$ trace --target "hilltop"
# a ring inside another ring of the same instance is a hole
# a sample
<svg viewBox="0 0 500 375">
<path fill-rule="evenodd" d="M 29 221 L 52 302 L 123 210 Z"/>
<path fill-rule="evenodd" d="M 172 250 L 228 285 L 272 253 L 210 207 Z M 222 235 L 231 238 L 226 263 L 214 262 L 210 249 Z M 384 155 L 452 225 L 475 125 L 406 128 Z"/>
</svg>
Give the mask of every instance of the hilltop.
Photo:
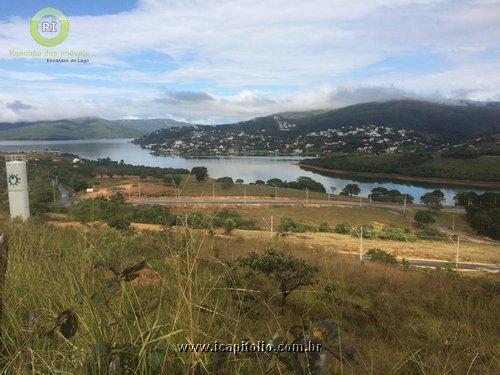
<svg viewBox="0 0 500 375">
<path fill-rule="evenodd" d="M 94 117 L 82 117 L 84 118 L 66 119 L 51 121 L 22 122 L 12 123 L 0 123 L 0 140 L 66 140 L 89 139 L 116 138 L 133 138 L 138 137 L 152 131 L 167 127 L 188 125 L 188 124 L 169 119 L 155 119 L 113 120 L 115 121 Z"/>
<path fill-rule="evenodd" d="M 347 127 L 373 124 L 387 126 L 399 129 L 413 130 L 418 133 L 440 138 L 458 139 L 500 132 L 500 108 L 496 106 L 449 105 L 423 101 L 407 100 L 399 100 L 383 102 L 373 102 L 353 105 L 334 110 L 299 112 L 285 112 L 228 125 L 223 125 L 229 130 L 235 131 L 258 132 L 263 130 L 269 132 L 280 133 L 284 132 L 289 133 L 303 134 L 310 132 Z"/>
</svg>

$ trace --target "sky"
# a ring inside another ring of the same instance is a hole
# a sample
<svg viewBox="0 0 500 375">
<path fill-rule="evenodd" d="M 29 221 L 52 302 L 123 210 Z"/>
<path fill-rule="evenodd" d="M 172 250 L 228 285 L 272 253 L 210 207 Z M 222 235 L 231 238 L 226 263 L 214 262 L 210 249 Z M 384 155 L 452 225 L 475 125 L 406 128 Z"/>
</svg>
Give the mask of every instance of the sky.
<svg viewBox="0 0 500 375">
<path fill-rule="evenodd" d="M 331 108 L 364 102 L 408 98 L 441 101 L 461 99 L 484 101 L 500 101 L 500 0 L 369 0 L 86 0 L 18 1 L 0 0 L 0 122 L 30 121 L 95 116 L 111 119 L 124 118 L 168 118 L 206 124 L 228 123 L 279 112 Z M 36 44 L 29 31 L 29 23 L 35 12 L 46 7 L 57 8 L 66 15 L 70 26 L 66 40 L 58 46 L 48 48 Z M 40 57 L 12 57 L 10 51 L 84 51 L 90 54 L 89 62 L 54 63 Z"/>
</svg>

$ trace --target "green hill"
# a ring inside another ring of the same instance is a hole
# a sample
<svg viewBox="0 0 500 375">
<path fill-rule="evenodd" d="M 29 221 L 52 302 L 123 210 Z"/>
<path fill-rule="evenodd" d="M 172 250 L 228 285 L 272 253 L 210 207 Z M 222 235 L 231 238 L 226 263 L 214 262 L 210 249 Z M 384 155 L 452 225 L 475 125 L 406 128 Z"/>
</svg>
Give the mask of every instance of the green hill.
<svg viewBox="0 0 500 375">
<path fill-rule="evenodd" d="M 69 120 L 45 121 L 14 123 L 4 123 L 0 124 L 0 139 L 5 140 L 64 140 L 87 139 L 112 138 L 132 138 L 143 134 L 138 130 L 130 129 L 114 122 L 99 118 L 79 118 Z"/>
<path fill-rule="evenodd" d="M 361 126 L 371 124 L 387 126 L 403 129 L 410 129 L 421 134 L 449 140 L 456 140 L 500 133 L 500 108 L 493 106 L 471 106 L 447 105 L 422 101 L 406 100 L 375 102 L 353 105 L 330 111 L 316 111 L 285 113 L 262 117 L 234 124 L 223 125 L 223 127 L 234 131 L 259 132 L 263 130 L 283 134 L 298 134 L 329 129 L 336 129 L 346 126 Z M 286 132 L 280 132 L 278 124 L 281 120 L 292 124 L 292 128 Z"/>
<path fill-rule="evenodd" d="M 85 118 L 66 119 L 51 121 L 20 122 L 16 123 L 0 123 L 0 140 L 66 140 L 89 139 L 118 138 L 134 138 L 156 130 L 169 127 L 190 125 L 190 124 L 169 119 L 151 119 L 109 120 L 91 117 L 83 117 Z"/>
</svg>

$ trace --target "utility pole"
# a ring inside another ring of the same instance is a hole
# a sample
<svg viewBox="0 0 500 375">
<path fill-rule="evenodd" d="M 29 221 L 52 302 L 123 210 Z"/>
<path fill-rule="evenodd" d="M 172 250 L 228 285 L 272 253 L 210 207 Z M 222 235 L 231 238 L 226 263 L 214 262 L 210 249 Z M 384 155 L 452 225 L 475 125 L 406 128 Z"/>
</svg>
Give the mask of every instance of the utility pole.
<svg viewBox="0 0 500 375">
<path fill-rule="evenodd" d="M 363 226 L 361 226 L 360 229 L 360 239 L 359 256 L 361 262 L 363 259 Z"/>
<path fill-rule="evenodd" d="M 456 259 L 456 267 L 458 271 L 459 265 L 459 259 L 460 243 L 460 238 L 461 237 L 457 236 L 457 242 Z"/>
<path fill-rule="evenodd" d="M 370 193 L 369 195 L 369 204 L 373 203 L 372 202 L 372 197 Z"/>
<path fill-rule="evenodd" d="M 452 230 L 455 230 L 455 214 L 453 214 L 452 219 Z"/>
<path fill-rule="evenodd" d="M 309 193 L 307 187 L 306 189 L 306 205 L 310 204 L 309 203 Z"/>
<path fill-rule="evenodd" d="M 270 222 L 269 224 L 265 218 L 262 218 L 266 225 L 270 230 L 270 234 L 271 238 L 273 238 L 274 232 L 274 219 L 272 215 L 270 218 Z"/>
<path fill-rule="evenodd" d="M 55 205 L 56 201 L 56 195 L 55 186 L 56 184 L 54 180 L 52 180 L 53 192 L 53 202 Z"/>
<path fill-rule="evenodd" d="M 247 204 L 246 193 L 246 187 L 244 187 L 244 204 L 246 205 Z"/>
<path fill-rule="evenodd" d="M 274 233 L 273 235 L 274 230 L 273 229 L 273 225 L 274 221 L 273 220 L 273 216 L 271 216 L 271 224 L 270 226 L 271 238 L 273 238 Z"/>
<path fill-rule="evenodd" d="M 403 217 L 405 217 L 406 211 L 406 203 L 407 199 L 406 195 L 404 195 L 403 208 Z"/>
</svg>

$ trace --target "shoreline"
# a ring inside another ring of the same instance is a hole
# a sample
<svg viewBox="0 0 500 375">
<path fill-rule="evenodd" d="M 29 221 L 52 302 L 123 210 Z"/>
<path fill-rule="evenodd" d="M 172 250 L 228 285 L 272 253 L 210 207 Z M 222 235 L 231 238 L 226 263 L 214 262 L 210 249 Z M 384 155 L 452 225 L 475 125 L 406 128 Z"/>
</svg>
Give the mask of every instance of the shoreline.
<svg viewBox="0 0 500 375">
<path fill-rule="evenodd" d="M 500 189 L 500 182 L 488 181 L 466 180 L 453 179 L 434 177 L 424 177 L 404 175 L 388 173 L 366 172 L 346 171 L 348 170 L 332 169 L 308 165 L 307 164 L 295 163 L 300 167 L 305 169 L 305 167 L 314 171 L 325 172 L 340 175 L 357 177 L 378 178 L 395 180 L 399 181 L 414 182 L 433 183 L 457 186 L 483 188 L 496 189 Z"/>
</svg>

